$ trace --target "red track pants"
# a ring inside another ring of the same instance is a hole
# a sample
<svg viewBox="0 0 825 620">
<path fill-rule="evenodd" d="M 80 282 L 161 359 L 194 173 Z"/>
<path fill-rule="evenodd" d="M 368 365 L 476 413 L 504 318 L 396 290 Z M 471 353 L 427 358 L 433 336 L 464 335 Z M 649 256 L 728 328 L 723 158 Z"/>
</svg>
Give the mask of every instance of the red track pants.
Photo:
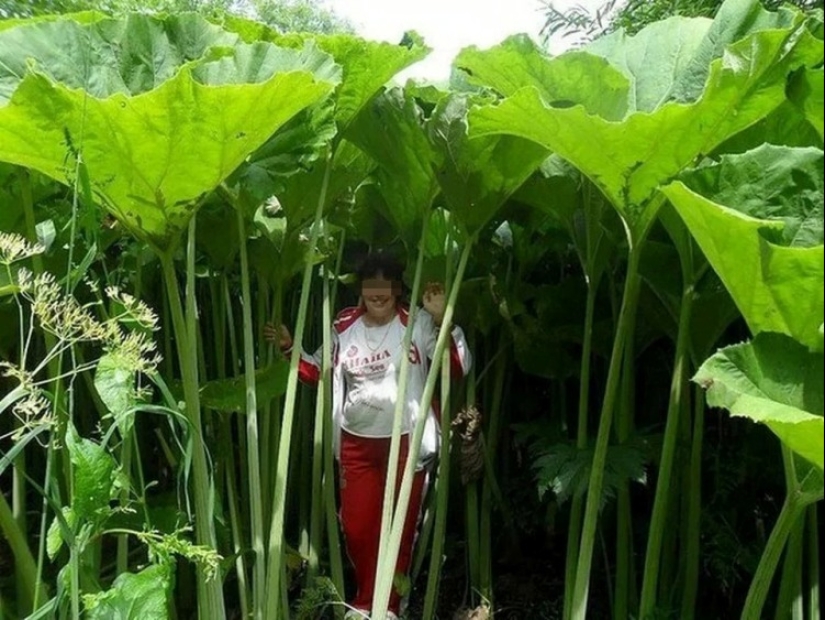
<svg viewBox="0 0 825 620">
<path fill-rule="evenodd" d="M 352 435 L 343 431 L 340 460 L 341 470 L 340 490 L 341 500 L 341 517 L 347 552 L 355 570 L 357 586 L 357 595 L 350 605 L 359 610 L 370 610 L 372 606 L 379 546 L 383 501 L 391 440 L 387 438 L 369 438 Z M 415 476 L 395 574 L 406 575 L 410 566 L 426 476 L 426 472 L 420 470 Z M 399 489 L 408 452 L 408 436 L 402 436 L 400 460 L 396 491 Z M 389 609 L 398 614 L 401 597 L 393 587 Z"/>
</svg>

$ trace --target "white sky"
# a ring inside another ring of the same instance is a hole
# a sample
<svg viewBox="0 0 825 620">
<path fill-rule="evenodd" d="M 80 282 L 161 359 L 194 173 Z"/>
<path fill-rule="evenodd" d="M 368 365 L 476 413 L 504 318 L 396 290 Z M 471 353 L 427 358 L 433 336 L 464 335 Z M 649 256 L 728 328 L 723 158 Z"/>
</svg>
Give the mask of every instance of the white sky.
<svg viewBox="0 0 825 620">
<path fill-rule="evenodd" d="M 403 81 L 409 77 L 423 78 L 436 81 L 448 78 L 452 60 L 462 48 L 473 45 L 485 48 L 494 46 L 511 34 L 527 33 L 537 40 L 544 21 L 543 2 L 539 0 L 327 0 L 327 5 L 340 15 L 349 19 L 360 35 L 366 38 L 397 43 L 406 30 L 416 30 L 433 50 L 425 60 L 411 67 L 398 77 Z M 602 4 L 604 0 L 553 0 L 553 5 L 562 10 L 578 4 L 592 11 Z M 558 54 L 570 44 L 560 40 L 551 42 L 551 52 Z"/>
</svg>

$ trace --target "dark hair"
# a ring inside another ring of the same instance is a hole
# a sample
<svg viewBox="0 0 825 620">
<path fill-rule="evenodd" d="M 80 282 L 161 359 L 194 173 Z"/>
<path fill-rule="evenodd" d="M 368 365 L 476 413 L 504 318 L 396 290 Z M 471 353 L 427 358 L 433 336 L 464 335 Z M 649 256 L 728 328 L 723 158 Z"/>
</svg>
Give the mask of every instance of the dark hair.
<svg viewBox="0 0 825 620">
<path fill-rule="evenodd" d="M 402 283 L 403 279 L 404 266 L 394 255 L 386 251 L 378 250 L 370 253 L 362 262 L 356 271 L 356 275 L 360 285 L 364 280 L 381 276 L 385 279 L 400 283 Z"/>
</svg>

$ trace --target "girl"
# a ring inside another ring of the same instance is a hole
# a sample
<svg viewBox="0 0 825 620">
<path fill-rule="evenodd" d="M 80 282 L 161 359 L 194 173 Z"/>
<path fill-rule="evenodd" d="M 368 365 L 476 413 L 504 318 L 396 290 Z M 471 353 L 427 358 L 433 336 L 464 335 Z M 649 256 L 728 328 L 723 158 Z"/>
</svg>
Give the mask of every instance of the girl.
<svg viewBox="0 0 825 620">
<path fill-rule="evenodd" d="M 396 403 L 404 335 L 409 318 L 408 309 L 400 302 L 403 266 L 385 253 L 379 252 L 368 256 L 357 273 L 361 297 L 359 305 L 341 311 L 333 323 L 333 429 L 335 450 L 340 466 L 340 515 L 347 552 L 354 567 L 357 591 L 347 618 L 367 618 L 373 601 L 383 501 Z M 410 435 L 419 415 L 428 416 L 396 568 L 396 575 L 406 575 L 410 565 L 426 477 L 426 465 L 438 454 L 439 426 L 433 408 L 421 413 L 420 401 L 445 309 L 444 290 L 440 284 L 428 284 L 423 296 L 423 309 L 416 315 L 409 354 L 410 365 L 403 415 L 401 451 L 396 489 L 400 484 L 408 452 Z M 452 376 L 466 375 L 470 368 L 471 358 L 462 329 L 454 325 L 451 331 L 450 359 Z M 312 356 L 302 352 L 299 373 L 301 380 L 311 384 L 317 382 L 321 366 L 321 350 Z M 278 342 L 286 353 L 292 348 L 291 334 L 283 325 L 279 331 L 267 325 L 264 336 L 271 342 Z M 402 596 L 393 588 L 388 619 L 397 618 Z"/>
</svg>

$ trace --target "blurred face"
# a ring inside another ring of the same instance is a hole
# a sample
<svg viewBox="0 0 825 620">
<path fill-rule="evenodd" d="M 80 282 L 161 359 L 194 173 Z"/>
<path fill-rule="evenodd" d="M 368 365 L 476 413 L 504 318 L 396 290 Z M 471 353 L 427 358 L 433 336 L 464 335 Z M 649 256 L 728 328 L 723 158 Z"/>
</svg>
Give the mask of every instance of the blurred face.
<svg viewBox="0 0 825 620">
<path fill-rule="evenodd" d="M 401 284 L 387 279 L 380 275 L 363 280 L 361 287 L 361 293 L 368 317 L 377 322 L 386 322 L 395 315 L 396 307 L 396 300 L 401 291 Z"/>
</svg>

